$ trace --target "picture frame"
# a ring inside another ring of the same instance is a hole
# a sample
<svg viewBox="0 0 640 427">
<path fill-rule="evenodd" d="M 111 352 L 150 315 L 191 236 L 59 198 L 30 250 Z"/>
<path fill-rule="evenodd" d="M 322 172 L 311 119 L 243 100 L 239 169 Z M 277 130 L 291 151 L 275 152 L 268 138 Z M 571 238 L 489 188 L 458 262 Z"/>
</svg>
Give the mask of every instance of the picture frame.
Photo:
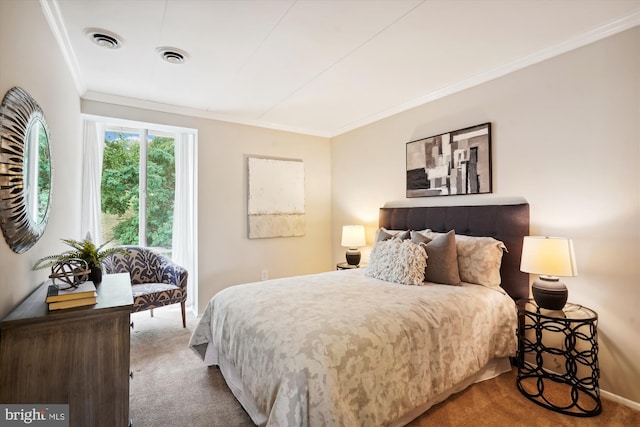
<svg viewBox="0 0 640 427">
<path fill-rule="evenodd" d="M 491 123 L 487 122 L 461 129 L 408 142 L 406 146 L 406 198 L 492 193 L 492 185 Z"/>
</svg>

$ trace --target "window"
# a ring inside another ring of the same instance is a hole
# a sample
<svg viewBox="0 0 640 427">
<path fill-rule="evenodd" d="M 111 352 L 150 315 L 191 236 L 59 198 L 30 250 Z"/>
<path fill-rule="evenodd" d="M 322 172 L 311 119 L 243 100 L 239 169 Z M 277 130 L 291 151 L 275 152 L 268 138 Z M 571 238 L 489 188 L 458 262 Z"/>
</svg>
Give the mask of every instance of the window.
<svg viewBox="0 0 640 427">
<path fill-rule="evenodd" d="M 171 252 L 175 188 L 175 142 L 173 134 L 149 129 L 135 130 L 137 129 L 108 127 L 105 131 L 105 141 L 101 182 L 101 217 L 103 241 L 112 240 L 117 244 L 131 244 L 152 247 L 166 253 Z"/>
<path fill-rule="evenodd" d="M 197 157 L 198 134 L 197 129 L 85 115 L 83 124 L 84 140 L 82 192 L 81 236 L 94 235 L 98 244 L 113 240 L 112 244 L 130 244 L 146 246 L 164 254 L 189 271 L 187 290 L 187 306 L 197 310 L 198 284 L 197 179 L 198 170 Z"/>
</svg>

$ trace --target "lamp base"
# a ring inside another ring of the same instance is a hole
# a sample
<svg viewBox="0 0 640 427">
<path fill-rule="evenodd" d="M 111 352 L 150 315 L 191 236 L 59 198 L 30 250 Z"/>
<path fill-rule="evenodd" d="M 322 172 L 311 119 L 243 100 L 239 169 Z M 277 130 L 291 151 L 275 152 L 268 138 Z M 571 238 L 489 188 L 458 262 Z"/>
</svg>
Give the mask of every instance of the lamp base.
<svg viewBox="0 0 640 427">
<path fill-rule="evenodd" d="M 358 266 L 360 262 L 361 258 L 361 254 L 359 250 L 356 248 L 349 248 L 346 252 L 346 260 L 348 265 Z"/>
<path fill-rule="evenodd" d="M 560 282 L 558 278 L 553 276 L 542 276 L 537 280 L 532 283 L 532 291 L 534 299 L 539 307 L 542 308 L 552 310 L 562 310 L 566 303 L 568 298 L 568 290 L 564 283 Z"/>
</svg>

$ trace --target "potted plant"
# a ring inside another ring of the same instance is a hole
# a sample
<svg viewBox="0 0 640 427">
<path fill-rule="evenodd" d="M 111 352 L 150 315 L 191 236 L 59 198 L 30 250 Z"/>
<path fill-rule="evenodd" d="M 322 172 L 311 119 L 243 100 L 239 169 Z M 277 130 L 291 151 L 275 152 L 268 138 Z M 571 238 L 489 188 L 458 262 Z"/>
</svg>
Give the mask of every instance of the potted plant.
<svg viewBox="0 0 640 427">
<path fill-rule="evenodd" d="M 49 255 L 38 260 L 33 266 L 33 270 L 51 267 L 59 263 L 74 259 L 82 259 L 88 264 L 90 271 L 89 279 L 96 283 L 100 283 L 102 278 L 102 262 L 105 257 L 113 253 L 119 252 L 128 253 L 122 248 L 115 247 L 105 248 L 110 241 L 103 244 L 98 247 L 94 244 L 89 232 L 84 240 L 64 239 L 60 239 L 66 244 L 72 248 L 57 255 Z"/>
</svg>

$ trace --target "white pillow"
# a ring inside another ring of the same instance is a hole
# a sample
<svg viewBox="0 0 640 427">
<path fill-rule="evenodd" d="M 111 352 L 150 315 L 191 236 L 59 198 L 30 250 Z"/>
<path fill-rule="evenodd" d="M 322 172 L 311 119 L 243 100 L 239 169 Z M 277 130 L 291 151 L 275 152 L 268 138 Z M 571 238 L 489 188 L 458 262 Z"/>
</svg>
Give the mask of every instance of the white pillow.
<svg viewBox="0 0 640 427">
<path fill-rule="evenodd" d="M 424 284 L 424 279 L 427 255 L 424 248 L 408 239 L 404 240 L 394 238 L 376 243 L 369 257 L 369 262 L 365 272 L 366 276 L 397 283 L 409 285 L 420 285 Z"/>
<path fill-rule="evenodd" d="M 478 237 L 455 234 L 459 274 L 462 281 L 489 287 L 499 287 L 501 283 L 500 269 L 503 254 L 507 249 L 504 243 L 492 237 Z M 432 238 L 445 233 L 428 232 L 423 233 L 428 237 Z"/>
</svg>

